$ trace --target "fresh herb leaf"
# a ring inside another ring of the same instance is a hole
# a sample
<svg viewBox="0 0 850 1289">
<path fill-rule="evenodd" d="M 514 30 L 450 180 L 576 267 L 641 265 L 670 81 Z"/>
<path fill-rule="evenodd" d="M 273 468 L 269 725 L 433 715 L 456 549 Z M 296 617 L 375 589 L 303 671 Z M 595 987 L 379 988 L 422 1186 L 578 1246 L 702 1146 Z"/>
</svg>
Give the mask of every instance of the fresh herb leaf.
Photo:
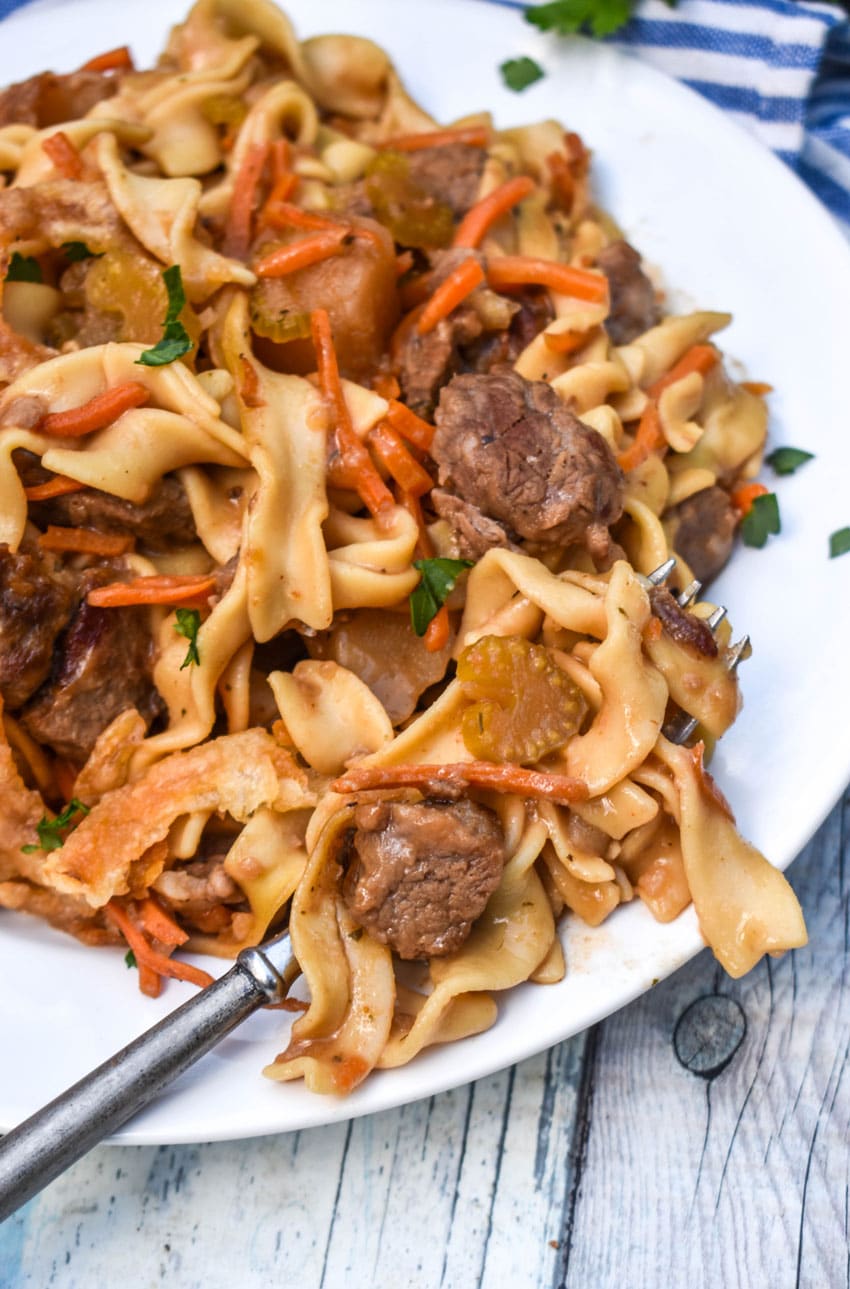
<svg viewBox="0 0 850 1289">
<path fill-rule="evenodd" d="M 801 466 L 813 458 L 814 454 L 794 447 L 779 447 L 767 456 L 766 461 L 778 475 L 784 476 L 792 474 Z"/>
<path fill-rule="evenodd" d="M 190 641 L 189 646 L 185 659 L 181 665 L 180 670 L 192 665 L 199 665 L 200 659 L 197 643 L 197 636 L 200 626 L 200 612 L 196 609 L 177 608 L 176 613 L 177 621 L 174 627 L 175 632 Z"/>
<path fill-rule="evenodd" d="M 19 282 L 42 283 L 43 279 L 41 267 L 35 258 L 22 256 L 17 252 L 13 252 L 10 261 L 5 280 L 9 282 Z"/>
<path fill-rule="evenodd" d="M 443 605 L 454 588 L 460 574 L 464 569 L 472 567 L 473 561 L 444 558 L 432 558 L 413 561 L 413 566 L 421 573 L 421 582 L 410 595 L 411 620 L 414 630 L 418 636 L 423 636 L 429 624 Z"/>
<path fill-rule="evenodd" d="M 78 262 L 83 261 L 89 258 L 101 258 L 103 253 L 98 253 L 91 251 L 83 241 L 69 241 L 61 244 L 61 249 L 66 258 L 71 262 Z"/>
<path fill-rule="evenodd" d="M 543 77 L 544 72 L 537 62 L 529 57 L 523 56 L 518 58 L 505 60 L 500 66 L 503 81 L 508 88 L 516 92 L 520 92 Z"/>
<path fill-rule="evenodd" d="M 125 964 L 128 969 L 137 967 L 138 966 L 136 957 L 134 951 L 131 949 L 126 952 L 124 959 Z"/>
<path fill-rule="evenodd" d="M 559 34 L 571 34 L 582 32 L 598 37 L 609 35 L 621 28 L 630 18 L 634 0 L 551 0 L 551 2 L 524 9 L 525 20 L 544 31 L 553 31 Z"/>
<path fill-rule="evenodd" d="M 741 532 L 744 543 L 750 547 L 763 548 L 770 534 L 780 534 L 781 528 L 778 501 L 774 493 L 766 493 L 755 498 L 741 525 Z"/>
<path fill-rule="evenodd" d="M 850 552 L 850 526 L 834 531 L 830 536 L 829 541 L 829 552 L 830 558 L 835 558 Z"/>
<path fill-rule="evenodd" d="M 192 349 L 193 343 L 184 326 L 179 320 L 179 315 L 186 303 L 180 266 L 175 264 L 164 271 L 162 275 L 168 295 L 168 309 L 163 325 L 163 337 L 154 347 L 143 352 L 137 362 L 142 365 L 153 366 L 166 365 L 181 357 Z"/>
<path fill-rule="evenodd" d="M 67 828 L 77 814 L 86 815 L 90 812 L 90 808 L 73 796 L 68 804 L 59 815 L 52 819 L 43 816 L 36 828 L 40 843 L 26 845 L 20 848 L 25 853 L 32 853 L 39 850 L 48 852 L 61 848 L 64 843 L 63 830 Z"/>
</svg>

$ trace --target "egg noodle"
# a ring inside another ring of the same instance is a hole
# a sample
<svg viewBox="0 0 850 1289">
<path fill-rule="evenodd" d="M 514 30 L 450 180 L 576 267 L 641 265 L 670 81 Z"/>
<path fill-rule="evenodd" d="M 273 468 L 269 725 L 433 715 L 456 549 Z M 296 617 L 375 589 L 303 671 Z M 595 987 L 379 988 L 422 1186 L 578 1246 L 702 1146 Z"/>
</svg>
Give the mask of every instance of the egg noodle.
<svg viewBox="0 0 850 1289">
<path fill-rule="evenodd" d="M 37 915 L 89 943 L 130 945 L 143 991 L 158 993 L 164 975 L 209 979 L 179 957 L 179 947 L 229 957 L 288 922 L 306 996 L 288 1046 L 265 1073 L 331 1093 L 496 1022 L 498 993 L 525 981 L 556 983 L 568 969 L 557 928 L 562 916 L 596 925 L 636 896 L 664 923 L 693 902 L 704 938 L 732 976 L 807 939 L 800 907 L 784 877 L 742 837 L 703 760 L 740 709 L 727 622 L 708 630 L 709 602 L 680 603 L 645 576 L 674 556 L 673 591 L 716 571 L 731 550 L 741 490 L 758 472 L 766 436 L 765 388 L 733 381 L 711 337 L 730 321 L 725 313 L 664 314 L 637 257 L 591 195 L 585 145 L 555 121 L 498 131 L 485 111 L 442 127 L 410 98 L 386 54 L 369 40 L 336 34 L 298 42 L 286 17 L 266 0 L 198 0 L 152 71 L 136 71 L 126 51 L 109 51 L 69 77 L 41 75 L 0 95 L 0 502 L 3 741 L 0 747 L 0 906 Z M 700 722 L 689 747 L 661 732 L 682 711 Z"/>
</svg>

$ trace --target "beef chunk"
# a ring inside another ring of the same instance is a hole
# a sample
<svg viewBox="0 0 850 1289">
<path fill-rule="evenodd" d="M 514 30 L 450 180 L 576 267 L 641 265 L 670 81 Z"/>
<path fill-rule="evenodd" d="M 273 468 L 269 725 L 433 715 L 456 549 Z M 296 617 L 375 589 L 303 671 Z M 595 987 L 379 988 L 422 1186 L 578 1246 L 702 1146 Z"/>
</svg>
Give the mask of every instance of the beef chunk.
<svg viewBox="0 0 850 1289">
<path fill-rule="evenodd" d="M 431 492 L 431 500 L 437 514 L 449 524 L 452 530 L 452 555 L 457 558 L 477 561 L 492 547 L 510 548 L 511 542 L 507 530 L 504 525 L 486 516 L 472 504 L 437 487 Z"/>
<path fill-rule="evenodd" d="M 629 343 L 658 322 L 660 314 L 653 285 L 642 269 L 640 255 L 626 241 L 617 241 L 605 248 L 598 256 L 598 266 L 608 279 L 611 303 L 611 310 L 605 325 L 613 344 L 620 345 Z"/>
<path fill-rule="evenodd" d="M 664 518 L 670 522 L 671 544 L 692 570 L 695 577 L 705 584 L 719 573 L 731 555 L 737 523 L 737 515 L 726 492 L 714 485 L 691 496 L 670 511 Z"/>
<path fill-rule="evenodd" d="M 51 524 L 72 527 L 88 527 L 107 534 L 132 535 L 146 549 L 156 552 L 187 546 L 198 540 L 192 513 L 183 485 L 175 478 L 165 475 L 146 502 L 137 505 L 107 493 L 91 488 L 30 504 L 30 516 L 41 528 Z"/>
<path fill-rule="evenodd" d="M 0 692 L 8 709 L 16 710 L 37 690 L 50 672 L 54 643 L 69 620 L 77 600 L 72 578 L 62 573 L 58 562 L 34 549 L 13 554 L 4 543 L 0 548 Z"/>
<path fill-rule="evenodd" d="M 408 153 L 410 178 L 431 196 L 449 207 L 456 218 L 463 216 L 475 202 L 486 156 L 484 149 L 455 143 L 448 145 L 421 149 Z"/>
<path fill-rule="evenodd" d="M 653 614 L 660 620 L 665 631 L 675 641 L 706 657 L 716 657 L 718 652 L 717 644 L 711 631 L 704 621 L 681 607 L 671 593 L 665 587 L 653 587 L 648 594 Z"/>
<path fill-rule="evenodd" d="M 129 707 L 136 707 L 148 723 L 163 709 L 152 679 L 153 649 L 146 608 L 97 608 L 83 600 L 55 650 L 51 674 L 21 713 L 21 721 L 32 737 L 78 765 L 89 755 L 99 734 L 116 716 Z"/>
<path fill-rule="evenodd" d="M 505 858 L 504 839 L 496 816 L 486 808 L 464 799 L 455 803 L 370 803 L 356 806 L 351 860 L 344 884 L 344 895 L 353 915 L 374 938 L 389 945 L 402 958 L 411 959 L 446 955 L 460 948 L 500 880 Z"/>
<path fill-rule="evenodd" d="M 482 336 L 483 326 L 474 308 L 462 304 L 424 336 L 413 329 L 407 338 L 399 356 L 398 378 L 404 402 L 420 415 L 428 419 L 432 417 L 441 389 L 450 378 L 464 366 L 462 355 L 463 348 Z"/>
<path fill-rule="evenodd" d="M 223 867 L 226 852 L 204 856 L 161 873 L 153 883 L 153 889 L 161 896 L 184 923 L 188 923 L 208 933 L 215 933 L 229 929 L 232 917 L 222 906 L 243 906 L 245 902 L 244 894 Z"/>
<path fill-rule="evenodd" d="M 86 116 L 95 104 L 115 94 L 119 84 L 119 77 L 96 72 L 77 71 L 69 74 L 59 75 L 52 72 L 43 72 L 9 86 L 0 93 L 0 126 L 15 124 L 26 124 L 42 129 L 46 127 Z"/>
<path fill-rule="evenodd" d="M 576 418 L 547 383 L 528 380 L 508 368 L 483 375 L 457 375 L 441 393 L 431 454 L 439 466 L 439 482 L 490 517 L 503 522 L 525 539 L 552 545 L 584 544 L 594 556 L 604 556 L 609 546 L 608 527 L 621 516 L 623 505 L 623 479 L 612 452 L 602 436 Z"/>
</svg>

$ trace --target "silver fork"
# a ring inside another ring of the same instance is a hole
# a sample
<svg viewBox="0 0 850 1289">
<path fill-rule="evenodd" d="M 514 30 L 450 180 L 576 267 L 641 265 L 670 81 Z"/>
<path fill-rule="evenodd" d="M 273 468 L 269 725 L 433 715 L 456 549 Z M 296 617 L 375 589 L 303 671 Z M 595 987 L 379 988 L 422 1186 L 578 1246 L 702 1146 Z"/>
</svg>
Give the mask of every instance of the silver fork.
<svg viewBox="0 0 850 1289">
<path fill-rule="evenodd" d="M 669 741 L 678 744 L 685 744 L 698 727 L 698 720 L 684 710 L 678 710 L 662 728 L 662 732 Z M 663 586 L 675 568 L 676 558 L 670 558 L 642 579 L 647 589 Z M 735 673 L 740 663 L 748 654 L 750 643 L 749 635 L 745 635 L 735 644 L 730 647 L 727 659 L 727 666 L 730 673 Z M 687 609 L 695 602 L 702 588 L 702 583 L 695 579 L 675 598 L 680 608 Z M 726 606 L 718 606 L 704 621 L 713 634 L 727 616 Z"/>
</svg>

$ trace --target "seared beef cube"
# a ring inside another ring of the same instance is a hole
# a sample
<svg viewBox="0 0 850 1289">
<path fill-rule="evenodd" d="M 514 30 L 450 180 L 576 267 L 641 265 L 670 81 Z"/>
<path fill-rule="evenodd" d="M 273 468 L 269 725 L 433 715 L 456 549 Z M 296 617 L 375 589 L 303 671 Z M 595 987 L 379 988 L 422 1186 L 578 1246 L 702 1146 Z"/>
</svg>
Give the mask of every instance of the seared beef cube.
<svg viewBox="0 0 850 1289">
<path fill-rule="evenodd" d="M 431 454 L 439 466 L 439 483 L 528 540 L 561 547 L 581 543 L 596 557 L 604 557 L 609 547 L 608 527 L 620 517 L 623 507 L 623 478 L 609 445 L 597 431 L 581 423 L 546 382 L 529 381 L 510 369 L 487 374 L 456 376 L 441 393 Z"/>
<path fill-rule="evenodd" d="M 599 253 L 597 264 L 608 280 L 612 307 L 605 325 L 612 342 L 617 345 L 627 344 L 659 322 L 660 313 L 653 285 L 642 269 L 640 255 L 626 241 L 616 241 Z"/>
<path fill-rule="evenodd" d="M 687 563 L 697 578 L 705 584 L 719 573 L 731 556 L 738 517 L 726 492 L 718 486 L 713 486 L 696 493 L 671 510 L 664 518 L 670 523 L 671 544 L 675 550 Z"/>
<path fill-rule="evenodd" d="M 99 102 L 116 94 L 121 79 L 117 76 L 83 70 L 61 75 L 49 71 L 36 74 L 24 81 L 12 84 L 0 92 L 0 125 L 23 124 L 41 128 L 84 117 Z"/>
<path fill-rule="evenodd" d="M 459 949 L 499 883 L 506 856 L 504 838 L 497 817 L 491 811 L 466 799 L 453 803 L 373 803 L 357 805 L 354 814 L 356 828 L 351 845 L 352 855 L 343 890 L 352 915 L 375 939 L 390 946 L 401 958 L 413 959 L 447 955 Z"/>
<path fill-rule="evenodd" d="M 50 671 L 55 641 L 69 620 L 77 600 L 73 578 L 63 573 L 53 557 L 43 555 L 36 549 L 13 554 L 4 543 L 0 548 L 0 692 L 7 708 L 13 711 L 22 705 L 46 679 Z"/>
<path fill-rule="evenodd" d="M 166 475 L 152 492 L 148 500 L 138 505 L 99 490 L 88 488 L 44 501 L 30 503 L 30 516 L 41 528 L 51 524 L 70 527 L 88 527 L 102 533 L 134 536 L 145 549 L 158 552 L 191 545 L 197 538 L 192 512 L 184 488 L 178 479 Z"/>
<path fill-rule="evenodd" d="M 462 217 L 476 201 L 486 155 L 483 149 L 463 144 L 453 143 L 448 145 L 419 149 L 406 154 L 409 164 L 409 173 L 411 180 L 437 200 L 448 206 L 456 218 Z"/>
</svg>

